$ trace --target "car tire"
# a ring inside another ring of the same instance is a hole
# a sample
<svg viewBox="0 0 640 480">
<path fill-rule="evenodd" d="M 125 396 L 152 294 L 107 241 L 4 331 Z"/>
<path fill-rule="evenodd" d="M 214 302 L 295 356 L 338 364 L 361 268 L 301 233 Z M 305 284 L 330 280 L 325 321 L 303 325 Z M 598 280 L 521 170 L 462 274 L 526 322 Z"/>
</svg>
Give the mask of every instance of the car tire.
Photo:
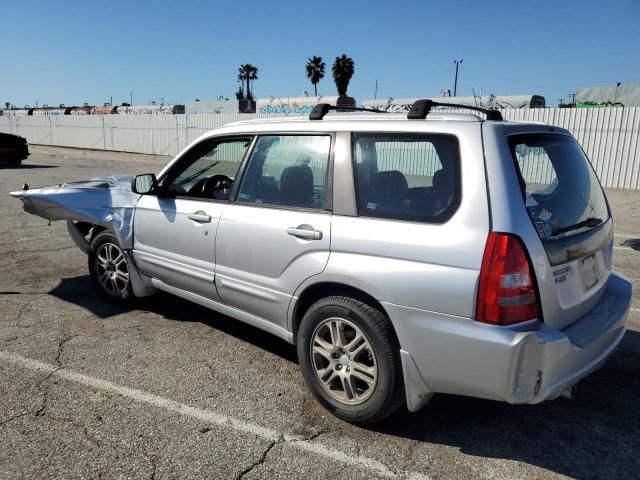
<svg viewBox="0 0 640 480">
<path fill-rule="evenodd" d="M 128 260 L 114 235 L 107 231 L 99 232 L 92 240 L 88 260 L 88 266 L 91 279 L 103 296 L 111 302 L 122 304 L 132 301 L 134 297 L 130 281 Z"/>
<path fill-rule="evenodd" d="M 349 422 L 359 424 L 372 424 L 380 421 L 400 408 L 405 403 L 399 344 L 388 318 L 377 309 L 359 300 L 342 296 L 332 296 L 317 301 L 305 312 L 297 334 L 297 352 L 303 375 L 310 389 L 322 405 L 338 417 Z"/>
</svg>

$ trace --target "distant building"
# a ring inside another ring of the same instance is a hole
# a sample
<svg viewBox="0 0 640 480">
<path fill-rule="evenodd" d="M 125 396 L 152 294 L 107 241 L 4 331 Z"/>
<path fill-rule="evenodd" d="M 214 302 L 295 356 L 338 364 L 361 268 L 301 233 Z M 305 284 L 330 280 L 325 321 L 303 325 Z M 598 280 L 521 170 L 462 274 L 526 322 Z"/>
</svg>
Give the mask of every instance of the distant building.
<svg viewBox="0 0 640 480">
<path fill-rule="evenodd" d="M 596 87 L 585 87 L 577 88 L 575 99 L 576 107 L 579 108 L 605 106 L 616 106 L 635 107 L 640 106 L 640 83 L 630 84 L 626 84 L 618 83 L 617 85 Z"/>
<path fill-rule="evenodd" d="M 204 100 L 188 103 L 185 106 L 185 114 L 235 114 L 239 112 L 239 101 L 235 99 L 234 100 L 224 99 L 216 99 L 212 100 Z"/>
</svg>

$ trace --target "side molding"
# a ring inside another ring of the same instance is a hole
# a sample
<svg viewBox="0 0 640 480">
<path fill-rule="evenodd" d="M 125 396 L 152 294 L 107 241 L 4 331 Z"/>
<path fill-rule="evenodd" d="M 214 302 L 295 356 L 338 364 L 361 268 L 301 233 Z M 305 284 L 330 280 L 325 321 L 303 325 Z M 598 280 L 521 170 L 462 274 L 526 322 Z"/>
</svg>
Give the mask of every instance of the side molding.
<svg viewBox="0 0 640 480">
<path fill-rule="evenodd" d="M 185 299 L 243 322 L 265 331 L 293 344 L 293 334 L 282 327 L 255 315 L 250 314 L 236 308 L 209 299 L 202 296 L 167 284 L 156 278 L 151 278 L 152 285 L 158 289 Z"/>
</svg>

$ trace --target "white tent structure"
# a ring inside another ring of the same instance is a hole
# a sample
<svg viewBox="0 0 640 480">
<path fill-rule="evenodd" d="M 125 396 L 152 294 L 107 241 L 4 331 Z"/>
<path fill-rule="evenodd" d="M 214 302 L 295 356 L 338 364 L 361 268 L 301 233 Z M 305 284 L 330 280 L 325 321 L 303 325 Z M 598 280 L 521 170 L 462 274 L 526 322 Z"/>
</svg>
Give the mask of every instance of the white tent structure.
<svg viewBox="0 0 640 480">
<path fill-rule="evenodd" d="M 487 108 L 496 108 L 500 109 L 515 108 L 545 108 L 545 101 L 544 97 L 537 95 L 523 95 L 497 96 L 489 95 L 487 96 L 463 97 L 436 97 L 426 98 L 437 102 L 448 103 L 463 106 L 473 106 Z M 383 111 L 392 112 L 408 112 L 415 101 L 421 98 L 389 98 L 385 99 L 366 100 L 362 101 L 362 106 L 366 108 L 375 108 Z"/>
<path fill-rule="evenodd" d="M 640 82 L 633 84 L 618 84 L 613 86 L 595 87 L 587 87 L 577 88 L 575 100 L 576 104 L 604 105 L 609 104 L 620 104 L 626 107 L 636 107 L 640 106 Z"/>
</svg>

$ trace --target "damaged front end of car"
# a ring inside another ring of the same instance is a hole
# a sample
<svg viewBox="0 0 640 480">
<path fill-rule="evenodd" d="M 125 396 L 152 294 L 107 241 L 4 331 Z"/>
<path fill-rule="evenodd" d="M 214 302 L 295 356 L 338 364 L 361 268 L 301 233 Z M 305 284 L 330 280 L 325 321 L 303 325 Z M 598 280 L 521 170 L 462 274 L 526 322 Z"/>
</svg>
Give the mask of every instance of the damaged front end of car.
<svg viewBox="0 0 640 480">
<path fill-rule="evenodd" d="M 73 182 L 38 188 L 30 188 L 26 183 L 22 190 L 10 192 L 10 195 L 22 201 L 24 211 L 51 221 L 66 220 L 68 231 L 75 244 L 86 254 L 90 252 L 91 240 L 96 233 L 106 230 L 112 233 L 127 256 L 129 263 L 133 265 L 129 252 L 133 247 L 133 221 L 135 206 L 140 196 L 131 189 L 132 176 L 110 176 L 95 178 L 87 181 Z M 135 296 L 147 296 L 154 292 L 147 279 L 134 268 L 131 282 Z"/>
</svg>

